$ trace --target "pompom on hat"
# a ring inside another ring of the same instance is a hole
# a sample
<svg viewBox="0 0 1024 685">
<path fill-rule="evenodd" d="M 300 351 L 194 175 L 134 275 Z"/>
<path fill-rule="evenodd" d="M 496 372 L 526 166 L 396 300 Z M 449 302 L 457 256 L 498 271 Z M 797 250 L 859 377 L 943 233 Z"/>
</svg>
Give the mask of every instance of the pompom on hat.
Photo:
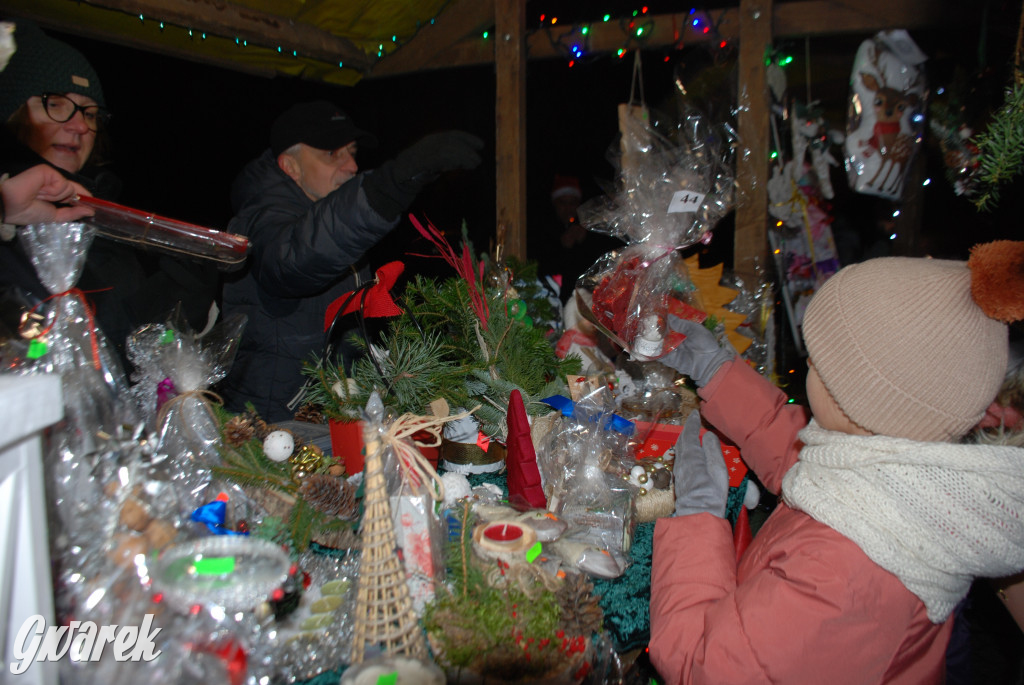
<svg viewBox="0 0 1024 685">
<path fill-rule="evenodd" d="M 999 241 L 974 247 L 968 262 L 919 258 L 885 257 L 847 266 L 827 281 L 808 305 L 802 326 L 805 345 L 825 386 L 850 420 L 875 434 L 924 441 L 956 441 L 977 424 L 996 395 L 1004 379 L 1008 357 L 1008 323 L 1024 318 L 1024 242 Z"/>
<path fill-rule="evenodd" d="M 7 66 L 0 74 L 0 121 L 6 122 L 16 110 L 30 98 L 47 92 L 60 94 L 73 93 L 92 98 L 100 106 L 106 106 L 98 75 L 83 54 L 68 44 L 47 35 L 32 22 L 17 21 L 14 36 L 16 49 Z"/>
</svg>

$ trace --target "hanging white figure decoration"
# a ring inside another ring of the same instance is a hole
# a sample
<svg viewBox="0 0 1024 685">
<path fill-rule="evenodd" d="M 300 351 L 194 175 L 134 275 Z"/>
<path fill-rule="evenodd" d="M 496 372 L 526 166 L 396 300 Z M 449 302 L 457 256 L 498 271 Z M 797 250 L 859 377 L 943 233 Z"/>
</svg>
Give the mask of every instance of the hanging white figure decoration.
<svg viewBox="0 0 1024 685">
<path fill-rule="evenodd" d="M 821 194 L 825 199 L 833 199 L 834 191 L 830 177 L 830 167 L 838 165 L 838 161 L 831 155 L 830 148 L 833 144 L 842 144 L 845 138 L 841 132 L 834 130 L 826 130 L 824 118 L 816 106 L 816 101 L 806 106 L 796 103 L 791 117 L 793 158 L 798 173 L 803 169 L 809 155 L 809 163 L 817 178 Z"/>
</svg>

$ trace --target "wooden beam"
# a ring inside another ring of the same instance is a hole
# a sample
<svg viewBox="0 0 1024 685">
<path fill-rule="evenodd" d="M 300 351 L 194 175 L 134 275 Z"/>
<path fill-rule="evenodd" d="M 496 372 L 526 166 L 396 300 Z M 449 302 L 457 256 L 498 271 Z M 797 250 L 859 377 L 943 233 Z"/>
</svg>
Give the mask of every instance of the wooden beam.
<svg viewBox="0 0 1024 685">
<path fill-rule="evenodd" d="M 738 67 L 739 80 L 737 132 L 747 153 L 738 157 L 736 170 L 737 204 L 735 221 L 733 270 L 748 283 L 757 283 L 758 268 L 767 268 L 767 189 L 770 109 L 764 61 L 764 51 L 772 42 L 772 0 L 740 0 L 740 31 Z"/>
<path fill-rule="evenodd" d="M 295 51 L 308 58 L 335 64 L 342 61 L 350 68 L 366 73 L 377 59 L 368 55 L 349 40 L 305 23 L 295 21 L 290 18 L 259 11 L 221 0 L 210 2 L 199 0 L 83 0 L 89 5 L 176 24 L 212 34 L 243 39 L 253 44 L 273 49 L 278 47 L 289 52 Z"/>
<path fill-rule="evenodd" d="M 526 235 L 526 99 L 525 0 L 493 0 L 495 13 L 496 111 L 496 228 L 499 243 L 504 245 L 505 254 L 525 260 L 527 254 Z"/>
<path fill-rule="evenodd" d="M 370 75 L 380 77 L 421 70 L 424 64 L 432 64 L 439 68 L 452 65 L 445 64 L 445 54 L 448 47 L 463 41 L 471 42 L 473 37 L 481 41 L 483 31 L 495 26 L 495 7 L 492 2 L 477 0 L 455 0 L 438 17 L 433 24 L 422 28 L 413 39 L 391 54 L 381 59 L 373 68 Z"/>
<path fill-rule="evenodd" d="M 963 4 L 955 5 L 947 0 L 857 0 L 853 2 L 842 2 L 823 0 L 809 0 L 801 2 L 777 2 L 773 13 L 774 35 L 778 38 L 866 33 L 874 33 L 880 30 L 896 28 L 919 29 L 963 23 L 967 13 Z"/>
<path fill-rule="evenodd" d="M 3 8 L 9 17 L 30 20 L 45 29 L 77 36 L 205 65 L 217 67 L 264 78 L 271 78 L 278 73 L 274 70 L 231 59 L 212 56 L 208 53 L 201 53 L 191 49 L 181 48 L 156 43 L 130 33 L 123 33 L 88 24 L 76 23 L 35 9 L 36 5 L 26 7 L 13 7 L 9 5 Z"/>
<path fill-rule="evenodd" d="M 950 0 L 862 0 L 840 3 L 829 0 L 808 0 L 801 2 L 777 3 L 773 16 L 772 37 L 787 38 L 818 35 L 869 34 L 883 29 L 896 27 L 917 29 L 951 26 L 964 18 Z M 651 15 L 642 21 L 649 29 L 641 39 L 626 24 L 615 21 L 590 23 L 584 47 L 588 54 L 614 52 L 622 48 L 660 49 L 677 45 L 691 45 L 721 39 L 732 41 L 740 39 L 740 10 L 735 8 L 706 11 L 717 31 L 704 34 L 693 30 L 688 21 L 689 13 Z M 389 76 L 407 72 L 485 64 L 494 61 L 494 43 L 482 39 L 480 29 L 430 55 L 422 54 L 420 60 L 400 65 L 396 60 L 387 71 L 375 69 L 368 77 Z M 531 32 L 526 39 L 529 60 L 565 57 L 559 46 L 574 27 L 547 27 Z M 404 46 L 384 61 L 395 59 L 408 46 Z"/>
</svg>

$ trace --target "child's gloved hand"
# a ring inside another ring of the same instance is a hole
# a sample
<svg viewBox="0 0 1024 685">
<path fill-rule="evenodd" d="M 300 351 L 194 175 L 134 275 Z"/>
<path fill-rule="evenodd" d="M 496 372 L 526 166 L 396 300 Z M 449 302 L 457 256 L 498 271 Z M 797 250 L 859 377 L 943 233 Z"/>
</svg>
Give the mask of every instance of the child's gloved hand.
<svg viewBox="0 0 1024 685">
<path fill-rule="evenodd" d="M 723 458 L 720 441 L 713 432 L 707 430 L 701 442 L 701 420 L 698 411 L 692 411 L 675 446 L 676 457 L 673 469 L 676 500 L 674 515 L 681 516 L 707 512 L 724 519 L 727 506 L 729 481 L 728 469 Z"/>
<path fill-rule="evenodd" d="M 668 320 L 670 328 L 686 336 L 680 345 L 657 361 L 670 367 L 691 378 L 698 387 L 706 385 L 722 364 L 733 359 L 734 353 L 721 347 L 713 334 L 701 324 L 669 315 Z"/>
</svg>

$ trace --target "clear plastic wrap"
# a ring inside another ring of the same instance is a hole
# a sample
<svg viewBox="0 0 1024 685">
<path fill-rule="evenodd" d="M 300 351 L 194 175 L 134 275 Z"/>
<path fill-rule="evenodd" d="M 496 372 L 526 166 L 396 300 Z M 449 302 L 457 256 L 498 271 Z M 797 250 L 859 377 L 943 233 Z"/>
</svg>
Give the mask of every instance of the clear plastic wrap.
<svg viewBox="0 0 1024 685">
<path fill-rule="evenodd" d="M 125 397 L 127 382 L 119 360 L 97 323 L 86 293 L 76 287 L 95 231 L 82 223 L 49 223 L 25 226 L 20 229 L 20 239 L 39 278 L 51 295 L 38 309 L 44 318 L 38 329 L 27 333 L 32 335 L 22 355 L 13 359 L 8 365 L 8 370 L 23 373 L 61 373 L 65 378 L 65 395 L 76 386 L 99 405 L 91 407 L 76 407 L 93 418 L 92 424 L 106 425 L 103 415 L 111 405 L 120 403 Z"/>
<path fill-rule="evenodd" d="M 192 493 L 192 505 L 196 506 L 213 497 L 205 493 L 211 478 L 210 468 L 220 464 L 221 426 L 212 404 L 221 404 L 220 398 L 209 389 L 226 375 L 233 360 L 245 321 L 245 317 L 233 317 L 222 322 L 203 338 L 198 338 L 187 331 L 177 331 L 169 326 L 151 326 L 132 337 L 133 343 L 130 347 L 138 357 L 143 381 L 149 383 L 160 377 L 170 380 L 175 394 L 159 407 L 155 421 L 160 447 L 178 466 L 178 476 L 183 492 Z"/>
<path fill-rule="evenodd" d="M 135 563 L 138 557 L 169 542 L 176 533 L 173 493 L 156 482 L 150 483 L 150 470 L 164 458 L 155 451 L 156 442 L 139 427 L 133 429 L 121 428 L 113 434 L 100 436 L 96 450 L 76 458 L 76 490 L 74 498 L 68 498 L 57 505 L 62 523 L 61 543 L 53 549 L 56 615 L 60 619 L 85 614 L 103 618 L 114 608 L 106 603 L 112 598 L 124 599 L 136 593 Z"/>
<path fill-rule="evenodd" d="M 52 295 L 36 310 L 44 318 L 37 329 L 27 333 L 33 337 L 8 343 L 3 356 L 6 371 L 18 374 L 57 374 L 61 376 L 64 417 L 50 433 L 45 456 L 48 502 L 51 508 L 51 531 L 55 539 L 78 524 L 78 520 L 93 503 L 87 495 L 93 485 L 86 456 L 104 447 L 102 435 L 114 435 L 122 424 L 133 424 L 136 419 L 126 380 L 117 357 L 97 324 L 87 294 L 75 287 L 95 232 L 81 223 L 49 223 L 26 226 L 20 229 L 21 241 L 42 283 Z"/>
<path fill-rule="evenodd" d="M 431 464 L 420 451 L 420 447 L 435 446 L 441 443 L 441 432 L 446 423 L 461 421 L 471 416 L 467 411 L 441 418 L 404 414 L 396 418 L 387 417 L 375 392 L 367 406 L 364 418 L 367 444 L 375 442 L 383 446 L 384 473 L 396 544 L 400 549 L 412 608 L 418 615 L 433 597 L 437 586 L 444 578 L 443 529 L 434 505 L 444 500 L 445 489 L 444 483 Z M 423 437 L 422 442 L 412 436 Z"/>
<path fill-rule="evenodd" d="M 696 309 L 688 294 L 686 269 L 676 251 L 701 241 L 733 205 L 732 143 L 721 136 L 697 111 L 689 107 L 675 125 L 651 122 L 645 110 L 620 109 L 620 164 L 618 189 L 604 197 L 588 201 L 579 208 L 581 224 L 593 231 L 615 235 L 628 243 L 625 247 L 601 257 L 577 282 L 576 297 L 580 313 L 640 360 L 656 359 L 669 351 L 682 340 L 667 329 L 668 313 L 694 319 Z"/>
<path fill-rule="evenodd" d="M 249 246 L 248 239 L 244 236 L 227 233 L 142 211 L 90 196 L 77 196 L 74 203 L 91 207 L 94 215 L 84 220 L 106 237 L 138 246 L 153 248 L 169 253 L 211 260 L 224 265 L 237 265 L 244 261 Z"/>
<path fill-rule="evenodd" d="M 629 454 L 629 435 L 614 428 L 613 401 L 606 387 L 582 398 L 574 404 L 571 416 L 563 416 L 537 447 L 537 458 L 549 511 L 565 521 L 569 527 L 552 545 L 552 551 L 571 565 L 598 577 L 617 577 L 626 569 L 634 526 L 633 493 L 616 474 L 619 462 Z"/>
<path fill-rule="evenodd" d="M 146 324 L 133 331 L 126 341 L 126 354 L 133 368 L 130 378 L 132 382 L 131 393 L 135 397 L 141 416 L 152 429 L 156 430 L 158 413 L 164 404 L 183 391 L 172 375 L 172 363 L 187 361 L 182 354 L 192 356 L 209 369 L 173 370 L 186 384 L 198 382 L 187 375 L 195 373 L 208 373 L 211 380 L 201 387 L 210 387 L 224 377 L 232 364 L 246 319 L 242 314 L 222 320 L 201 337 L 194 333 L 178 305 L 163 321 Z M 179 352 L 179 348 L 186 348 L 186 353 Z"/>
</svg>

